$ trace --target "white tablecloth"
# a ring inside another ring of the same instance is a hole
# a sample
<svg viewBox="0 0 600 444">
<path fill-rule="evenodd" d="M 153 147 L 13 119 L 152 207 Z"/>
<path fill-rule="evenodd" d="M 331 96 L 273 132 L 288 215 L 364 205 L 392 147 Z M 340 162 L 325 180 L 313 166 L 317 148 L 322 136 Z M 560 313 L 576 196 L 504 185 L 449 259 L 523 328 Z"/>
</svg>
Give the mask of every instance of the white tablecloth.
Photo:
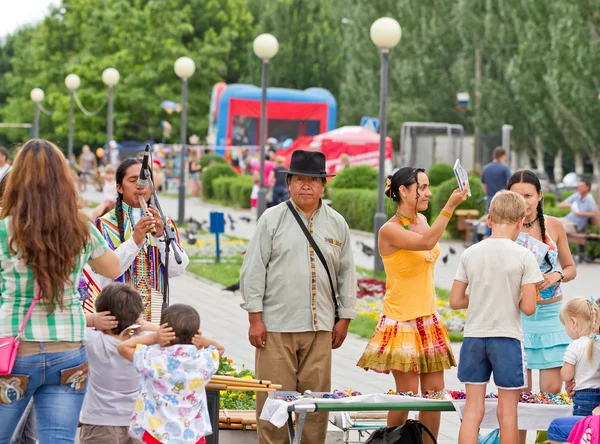
<svg viewBox="0 0 600 444">
<path fill-rule="evenodd" d="M 438 403 L 443 401 L 394 395 L 376 394 L 371 394 L 339 399 L 315 399 L 305 398 L 290 402 L 268 398 L 261 413 L 260 419 L 269 421 L 277 427 L 282 427 L 286 423 L 288 416 L 287 408 L 291 404 L 296 405 L 300 404 L 327 403 L 348 404 L 348 411 L 352 411 L 352 403 L 400 403 L 423 402 Z M 532 404 L 519 403 L 518 409 L 519 423 L 519 428 L 525 430 L 546 430 L 554 418 L 572 415 L 572 406 Z M 496 415 L 498 402 L 494 399 L 489 399 L 485 401 L 486 411 L 481 427 L 487 429 L 499 428 Z M 451 401 L 461 419 L 464 408 L 465 401 Z"/>
</svg>

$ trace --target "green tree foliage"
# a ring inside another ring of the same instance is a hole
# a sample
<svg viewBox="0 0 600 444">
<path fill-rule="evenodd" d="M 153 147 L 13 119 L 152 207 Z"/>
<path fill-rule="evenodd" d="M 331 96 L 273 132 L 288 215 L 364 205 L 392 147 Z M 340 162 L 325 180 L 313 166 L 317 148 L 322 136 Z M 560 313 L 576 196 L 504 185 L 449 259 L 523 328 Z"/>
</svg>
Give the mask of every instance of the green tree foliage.
<svg viewBox="0 0 600 444">
<path fill-rule="evenodd" d="M 269 71 L 269 82 L 271 86 L 301 89 L 320 87 L 327 89 L 337 98 L 342 74 L 341 29 L 341 21 L 336 0 L 271 0 L 263 2 L 264 9 L 260 13 L 260 21 L 257 25 L 255 35 L 266 32 L 273 34 L 279 40 L 279 51 L 273 59 Z M 250 61 L 249 82 L 260 85 L 260 61 L 250 49 L 249 54 Z"/>
<path fill-rule="evenodd" d="M 174 141 L 178 140 L 179 114 L 169 115 L 159 107 L 162 100 L 181 101 L 181 82 L 173 70 L 174 60 L 186 54 L 196 62 L 196 73 L 189 80 L 188 107 L 188 133 L 206 134 L 207 118 L 212 86 L 219 81 L 235 82 L 247 69 L 247 50 L 253 34 L 252 17 L 247 8 L 247 0 L 107 0 L 100 2 L 85 0 L 63 0 L 61 5 L 52 9 L 42 23 L 35 28 L 23 30 L 8 38 L 2 47 L 0 66 L 2 77 L 0 95 L 0 113 L 3 122 L 32 121 L 33 107 L 28 93 L 35 86 L 42 87 L 47 95 L 43 106 L 54 111 L 51 117 L 41 116 L 40 135 L 66 146 L 68 126 L 69 97 L 63 80 L 68 73 L 80 75 L 81 85 L 77 93 L 87 110 L 96 110 L 106 101 L 107 91 L 100 74 L 106 67 L 116 67 L 122 76 L 115 88 L 115 139 L 157 140 L 161 138 L 160 120 L 168 120 L 175 130 L 172 135 Z M 90 118 L 76 110 L 75 137 L 76 145 L 83 143 L 101 145 L 106 142 L 106 109 Z M 5 132 L 8 141 L 17 141 L 24 136 Z"/>
<path fill-rule="evenodd" d="M 367 165 L 359 165 L 361 166 L 349 167 L 344 169 L 337 173 L 336 177 L 328 184 L 328 188 L 349 189 L 377 189 L 378 171 Z"/>
</svg>

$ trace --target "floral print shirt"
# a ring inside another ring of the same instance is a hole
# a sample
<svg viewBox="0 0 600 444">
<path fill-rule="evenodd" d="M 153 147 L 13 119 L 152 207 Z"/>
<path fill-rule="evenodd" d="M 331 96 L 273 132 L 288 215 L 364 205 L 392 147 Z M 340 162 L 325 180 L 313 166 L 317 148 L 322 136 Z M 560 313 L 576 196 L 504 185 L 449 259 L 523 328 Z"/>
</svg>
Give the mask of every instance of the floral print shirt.
<svg viewBox="0 0 600 444">
<path fill-rule="evenodd" d="M 138 344 L 134 357 L 134 366 L 141 373 L 142 378 L 130 428 L 130 435 L 140 440 L 145 431 L 162 443 L 173 444 L 195 443 L 203 437 L 212 433 L 208 412 L 205 385 L 217 371 L 219 366 L 219 357 L 217 349 L 213 347 L 198 350 L 194 345 L 175 345 L 163 348 L 158 345 L 149 346 Z"/>
</svg>

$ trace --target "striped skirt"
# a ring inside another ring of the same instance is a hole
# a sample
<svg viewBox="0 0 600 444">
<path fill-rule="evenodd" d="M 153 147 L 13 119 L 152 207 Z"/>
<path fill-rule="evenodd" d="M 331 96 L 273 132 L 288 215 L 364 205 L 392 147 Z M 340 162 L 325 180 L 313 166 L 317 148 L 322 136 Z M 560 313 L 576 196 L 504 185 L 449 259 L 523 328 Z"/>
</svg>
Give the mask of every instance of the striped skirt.
<svg viewBox="0 0 600 444">
<path fill-rule="evenodd" d="M 421 317 L 407 321 L 397 321 L 382 315 L 375 331 L 357 365 L 366 370 L 371 370 L 381 373 L 388 373 L 393 370 L 402 372 L 431 373 L 445 370 L 457 365 L 450 346 L 450 341 L 446 329 L 436 313 L 432 315 Z"/>
</svg>

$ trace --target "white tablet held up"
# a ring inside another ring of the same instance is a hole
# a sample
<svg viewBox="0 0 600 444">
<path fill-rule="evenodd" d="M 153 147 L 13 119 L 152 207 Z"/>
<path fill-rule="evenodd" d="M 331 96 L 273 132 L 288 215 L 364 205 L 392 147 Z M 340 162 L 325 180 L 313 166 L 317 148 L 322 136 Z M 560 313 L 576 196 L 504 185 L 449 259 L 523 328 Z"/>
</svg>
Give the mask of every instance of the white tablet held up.
<svg viewBox="0 0 600 444">
<path fill-rule="evenodd" d="M 454 166 L 454 171 L 460 190 L 463 192 L 465 183 L 469 187 L 468 196 L 471 197 L 471 192 L 468 175 L 466 171 L 462 166 L 459 159 L 457 159 Z"/>
</svg>

